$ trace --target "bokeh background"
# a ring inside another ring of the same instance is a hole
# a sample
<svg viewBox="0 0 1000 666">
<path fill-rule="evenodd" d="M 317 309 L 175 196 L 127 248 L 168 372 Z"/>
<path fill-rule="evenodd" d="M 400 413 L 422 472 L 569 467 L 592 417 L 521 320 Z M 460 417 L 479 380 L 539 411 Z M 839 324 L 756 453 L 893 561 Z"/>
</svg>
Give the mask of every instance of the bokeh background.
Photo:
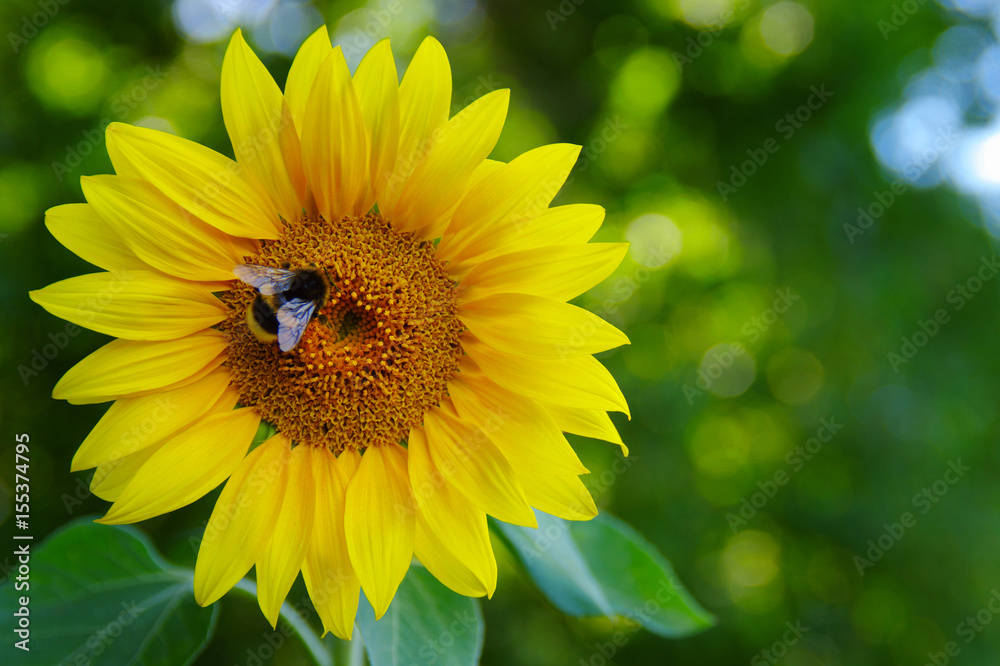
<svg viewBox="0 0 1000 666">
<path fill-rule="evenodd" d="M 633 454 L 622 472 L 610 445 L 576 439 L 599 505 L 635 526 L 669 558 L 694 596 L 719 618 L 715 629 L 674 642 L 624 627 L 627 639 L 607 664 L 995 664 L 1000 653 L 1000 624 L 989 604 L 1000 588 L 1000 452 L 996 401 L 1000 392 L 996 235 L 1000 229 L 999 10 L 991 0 L 471 0 L 338 2 L 281 0 L 5 0 L 0 6 L 0 304 L 2 524 L 10 528 L 14 432 L 31 433 L 33 531 L 40 538 L 74 517 L 103 511 L 106 505 L 85 492 L 89 474 L 69 474 L 70 456 L 105 408 L 56 403 L 49 394 L 60 375 L 104 340 L 93 332 L 65 335 L 65 325 L 28 301 L 26 291 L 91 269 L 46 234 L 43 210 L 82 199 L 79 176 L 111 172 L 101 130 L 113 120 L 167 129 L 231 155 L 219 105 L 219 74 L 226 41 L 238 25 L 281 84 L 299 42 L 324 21 L 354 67 L 372 43 L 389 36 L 401 70 L 426 34 L 438 36 L 452 60 L 456 108 L 493 89 L 511 87 L 511 112 L 493 157 L 505 160 L 545 142 L 573 142 L 584 146 L 581 160 L 556 203 L 596 202 L 609 212 L 598 240 L 633 243 L 619 272 L 579 301 L 626 330 L 633 345 L 604 356 L 632 405 L 633 419 L 616 421 Z M 501 554 L 502 578 L 494 599 L 486 603 L 485 664 L 603 664 L 599 647 L 615 630 L 607 622 L 570 620 L 548 605 Z M 217 637 L 197 663 L 239 663 L 270 629 L 251 599 L 226 597 Z M 187 539 L 200 533 L 213 499 L 140 525 L 175 562 L 194 561 Z M 304 664 L 303 652 L 292 641 L 270 663 Z"/>
</svg>

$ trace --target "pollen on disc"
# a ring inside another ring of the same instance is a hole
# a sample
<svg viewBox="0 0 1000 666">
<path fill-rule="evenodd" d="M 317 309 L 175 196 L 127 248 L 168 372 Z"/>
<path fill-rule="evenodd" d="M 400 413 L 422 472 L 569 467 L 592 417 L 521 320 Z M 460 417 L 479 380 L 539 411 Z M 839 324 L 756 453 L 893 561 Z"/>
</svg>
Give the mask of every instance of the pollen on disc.
<svg viewBox="0 0 1000 666">
<path fill-rule="evenodd" d="M 293 350 L 282 354 L 277 344 L 259 341 L 246 324 L 246 312 L 257 295 L 255 289 L 241 282 L 220 297 L 232 310 L 220 327 L 230 340 L 227 361 L 241 403 L 252 408 L 297 443 L 326 446 L 337 453 L 347 449 L 396 443 L 406 438 L 411 427 L 420 423 L 425 411 L 439 402 L 462 354 L 458 336 L 464 329 L 457 315 L 454 284 L 435 255 L 434 244 L 396 231 L 379 214 L 328 221 L 320 217 L 306 217 L 286 226 L 282 238 L 262 243 L 260 254 L 245 257 L 246 263 L 276 267 L 315 265 L 326 272 L 330 282 L 330 295 Z"/>
</svg>

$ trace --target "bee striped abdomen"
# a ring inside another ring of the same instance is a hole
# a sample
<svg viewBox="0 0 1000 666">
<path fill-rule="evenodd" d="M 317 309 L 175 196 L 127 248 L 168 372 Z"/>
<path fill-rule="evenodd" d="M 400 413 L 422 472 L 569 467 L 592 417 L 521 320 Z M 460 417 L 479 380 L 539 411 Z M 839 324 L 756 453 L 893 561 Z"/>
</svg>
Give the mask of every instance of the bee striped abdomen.
<svg viewBox="0 0 1000 666">
<path fill-rule="evenodd" d="M 267 342 L 276 341 L 279 327 L 276 311 L 262 295 L 258 295 L 247 312 L 247 322 L 253 334 L 262 341 Z"/>
</svg>

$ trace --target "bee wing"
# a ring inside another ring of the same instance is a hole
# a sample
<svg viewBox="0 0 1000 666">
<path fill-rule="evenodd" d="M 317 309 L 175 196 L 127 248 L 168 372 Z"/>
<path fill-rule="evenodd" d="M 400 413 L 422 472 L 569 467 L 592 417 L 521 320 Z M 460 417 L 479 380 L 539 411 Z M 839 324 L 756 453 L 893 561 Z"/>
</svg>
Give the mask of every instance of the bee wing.
<svg viewBox="0 0 1000 666">
<path fill-rule="evenodd" d="M 292 288 L 298 277 L 294 271 L 270 267 L 246 264 L 233 267 L 232 273 L 240 280 L 256 288 L 263 295 L 270 295 L 279 294 Z"/>
<path fill-rule="evenodd" d="M 284 304 L 277 312 L 277 317 L 279 325 L 278 336 L 279 346 L 282 352 L 287 352 L 294 348 L 298 343 L 305 331 L 316 305 L 316 301 L 312 300 L 293 299 Z"/>
</svg>

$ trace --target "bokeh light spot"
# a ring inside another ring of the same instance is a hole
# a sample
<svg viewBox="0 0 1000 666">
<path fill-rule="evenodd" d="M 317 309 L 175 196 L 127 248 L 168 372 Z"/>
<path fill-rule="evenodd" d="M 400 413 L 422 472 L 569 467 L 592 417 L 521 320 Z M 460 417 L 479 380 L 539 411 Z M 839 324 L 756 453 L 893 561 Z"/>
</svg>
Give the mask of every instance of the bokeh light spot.
<svg viewBox="0 0 1000 666">
<path fill-rule="evenodd" d="M 679 83 L 679 75 L 676 66 L 668 53 L 660 49 L 644 48 L 634 52 L 620 70 L 611 87 L 610 98 L 614 105 L 624 113 L 643 118 L 656 116 L 663 111 L 676 93 Z"/>
<path fill-rule="evenodd" d="M 630 244 L 629 253 L 637 263 L 648 268 L 657 268 L 667 265 L 680 253 L 682 248 L 683 234 L 674 222 L 667 216 L 656 214 L 646 214 L 635 219 L 626 227 L 625 236 Z"/>
<path fill-rule="evenodd" d="M 677 0 L 678 11 L 683 21 L 691 26 L 700 28 L 711 27 L 720 27 L 732 19 L 735 8 L 734 0 Z"/>
<path fill-rule="evenodd" d="M 714 280 L 724 273 L 726 265 L 734 265 L 738 263 L 739 247 L 738 243 L 732 243 L 728 229 L 729 223 L 722 212 L 712 204 L 699 197 L 693 196 L 676 196 L 658 207 L 666 212 L 681 231 L 683 238 L 683 251 L 677 258 L 678 265 L 695 278 L 707 280 Z"/>
<path fill-rule="evenodd" d="M 699 368 L 699 380 L 707 386 L 707 390 L 716 396 L 731 398 L 743 394 L 756 379 L 756 361 L 746 348 L 739 344 L 721 343 L 707 350 L 703 356 Z"/>
<path fill-rule="evenodd" d="M 276 7 L 268 24 L 268 34 L 274 50 L 291 57 L 297 52 L 299 46 L 305 38 L 315 30 L 323 21 L 322 17 L 316 9 L 310 4 L 302 2 L 283 2 Z"/>
<path fill-rule="evenodd" d="M 814 397 L 823 385 L 824 379 L 824 370 L 818 359 L 807 351 L 795 348 L 787 348 L 775 354 L 768 362 L 766 370 L 767 380 L 773 394 L 782 402 L 793 405 L 806 403 Z"/>
<path fill-rule="evenodd" d="M 778 543 L 770 534 L 757 530 L 744 530 L 728 540 L 722 555 L 721 561 L 725 578 L 731 589 L 764 586 L 774 581 L 780 570 L 781 549 Z"/>
<path fill-rule="evenodd" d="M 696 467 L 701 471 L 712 476 L 721 477 L 730 477 L 747 463 L 750 450 L 750 439 L 740 420 L 734 416 L 727 415 L 712 417 L 698 424 L 687 443 L 689 454 Z"/>
<path fill-rule="evenodd" d="M 775 53 L 782 56 L 790 56 L 802 52 L 813 39 L 814 21 L 810 12 L 800 4 L 793 2 L 783 1 L 777 3 L 766 10 L 762 15 L 759 27 L 763 43 Z"/>
<path fill-rule="evenodd" d="M 110 76 L 110 67 L 100 48 L 77 30 L 60 30 L 53 34 L 43 33 L 36 48 L 30 52 L 27 63 L 28 85 L 41 102 L 48 107 L 82 115 L 92 112 L 104 99 Z"/>
<path fill-rule="evenodd" d="M 435 4 L 429 0 L 409 0 L 404 3 L 391 3 L 371 2 L 360 8 L 345 14 L 330 29 L 334 46 L 341 46 L 350 69 L 354 71 L 367 51 L 381 39 L 391 38 L 394 53 L 404 53 L 420 41 L 420 33 L 426 31 L 428 24 L 435 19 Z M 454 90 L 453 103 L 461 102 L 462 107 L 483 93 L 467 100 L 460 91 Z"/>
<path fill-rule="evenodd" d="M 237 26 L 252 28 L 261 24 L 274 7 L 276 0 L 176 0 L 173 9 L 174 20 L 180 32 L 193 41 L 203 43 L 227 39 Z"/>
<path fill-rule="evenodd" d="M 985 183 L 992 185 L 1000 185 L 1000 132 L 990 134 L 977 145 L 972 154 L 971 166 L 978 178 Z"/>
</svg>

